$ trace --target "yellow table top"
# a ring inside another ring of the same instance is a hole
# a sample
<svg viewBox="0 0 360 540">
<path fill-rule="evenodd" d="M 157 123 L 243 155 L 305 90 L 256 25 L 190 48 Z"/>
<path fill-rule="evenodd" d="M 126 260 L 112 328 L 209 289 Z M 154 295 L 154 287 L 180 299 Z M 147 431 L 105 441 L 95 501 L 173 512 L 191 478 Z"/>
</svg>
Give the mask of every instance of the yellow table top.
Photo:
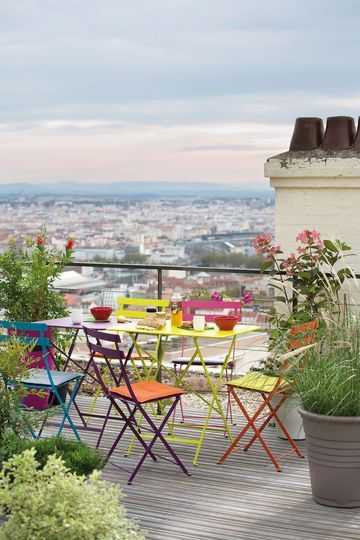
<svg viewBox="0 0 360 540">
<path fill-rule="evenodd" d="M 173 336 L 185 337 L 217 339 L 233 337 L 238 335 L 261 330 L 260 326 L 241 324 L 236 325 L 232 331 L 221 331 L 215 326 L 208 323 L 211 328 L 200 331 L 195 331 L 191 329 L 185 329 L 172 326 L 168 323 L 161 329 L 139 327 L 135 321 L 131 323 L 120 323 L 107 328 L 107 331 L 117 332 L 136 333 L 147 334 L 152 335 Z"/>
</svg>

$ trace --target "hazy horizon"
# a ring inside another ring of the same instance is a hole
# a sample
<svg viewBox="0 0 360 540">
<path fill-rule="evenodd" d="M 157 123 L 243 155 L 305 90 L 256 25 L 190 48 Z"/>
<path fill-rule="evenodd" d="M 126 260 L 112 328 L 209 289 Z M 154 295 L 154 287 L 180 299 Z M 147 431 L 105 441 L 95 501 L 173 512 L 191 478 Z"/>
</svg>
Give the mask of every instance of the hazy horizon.
<svg viewBox="0 0 360 540">
<path fill-rule="evenodd" d="M 58 4 L 47 0 L 3 0 L 1 7 L 0 62 L 2 81 L 0 92 L 0 183 L 17 182 L 41 183 L 69 181 L 84 182 L 153 181 L 182 182 L 210 182 L 268 188 L 268 182 L 263 176 L 263 163 L 267 158 L 288 148 L 295 118 L 301 116 L 358 115 L 360 107 L 359 76 L 353 57 L 360 39 L 358 29 L 360 6 L 356 0 L 326 0 L 296 2 L 256 0 L 246 3 L 235 0 L 157 0 L 123 3 L 116 0 L 66 0 Z"/>
</svg>

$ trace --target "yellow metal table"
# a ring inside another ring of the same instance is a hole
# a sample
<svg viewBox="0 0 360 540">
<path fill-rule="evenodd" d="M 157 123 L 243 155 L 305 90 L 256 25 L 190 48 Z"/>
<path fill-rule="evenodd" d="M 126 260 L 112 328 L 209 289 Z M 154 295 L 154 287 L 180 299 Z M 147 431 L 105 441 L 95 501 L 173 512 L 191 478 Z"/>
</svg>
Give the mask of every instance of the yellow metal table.
<svg viewBox="0 0 360 540">
<path fill-rule="evenodd" d="M 218 391 L 221 386 L 224 373 L 235 346 L 236 338 L 240 335 L 260 330 L 259 326 L 239 324 L 231 331 L 220 331 L 214 324 L 202 331 L 197 331 L 171 326 L 169 320 L 166 325 L 161 329 L 142 327 L 135 322 L 110 326 L 106 331 L 127 333 L 130 337 L 135 349 L 140 357 L 144 375 L 147 380 L 157 378 L 162 369 L 175 379 L 175 384 L 181 385 L 204 401 L 208 405 L 208 409 L 203 426 L 188 426 L 200 428 L 200 437 L 196 439 L 182 438 L 174 436 L 173 426 L 169 426 L 169 440 L 186 444 L 193 444 L 197 446 L 193 464 L 196 466 L 213 410 L 219 414 L 223 424 L 222 430 L 226 432 L 232 442 L 233 438 L 218 396 Z M 192 338 L 194 346 L 194 352 L 185 368 L 180 374 L 176 374 L 172 369 L 164 365 L 163 361 L 166 345 L 170 337 Z M 199 344 L 199 339 L 218 340 L 229 339 L 229 346 L 215 384 L 211 377 Z M 210 401 L 203 395 L 195 391 L 184 379 L 195 359 L 199 359 L 210 388 L 211 396 Z M 138 343 L 138 336 L 143 334 L 157 337 L 155 351 L 151 353 Z M 137 375 L 140 379 L 140 371 L 136 369 Z"/>
</svg>

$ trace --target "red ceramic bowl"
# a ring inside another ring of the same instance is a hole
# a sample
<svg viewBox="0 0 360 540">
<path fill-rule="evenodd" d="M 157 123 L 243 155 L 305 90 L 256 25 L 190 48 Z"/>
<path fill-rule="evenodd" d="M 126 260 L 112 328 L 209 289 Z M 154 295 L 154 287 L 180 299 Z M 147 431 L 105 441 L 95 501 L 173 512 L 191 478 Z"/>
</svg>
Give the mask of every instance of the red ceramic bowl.
<svg viewBox="0 0 360 540">
<path fill-rule="evenodd" d="M 239 319 L 235 316 L 225 315 L 219 315 L 214 318 L 214 321 L 219 330 L 225 331 L 229 331 L 233 330 Z"/>
<path fill-rule="evenodd" d="M 104 321 L 108 320 L 113 310 L 111 307 L 101 306 L 103 307 L 94 307 L 90 310 L 94 318 L 99 321 Z"/>
</svg>

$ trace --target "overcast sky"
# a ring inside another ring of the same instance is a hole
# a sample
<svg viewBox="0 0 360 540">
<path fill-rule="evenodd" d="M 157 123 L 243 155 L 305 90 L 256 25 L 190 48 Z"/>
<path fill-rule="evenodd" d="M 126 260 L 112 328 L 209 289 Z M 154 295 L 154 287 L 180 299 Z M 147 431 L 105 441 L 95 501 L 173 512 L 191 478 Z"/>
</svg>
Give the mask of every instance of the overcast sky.
<svg viewBox="0 0 360 540">
<path fill-rule="evenodd" d="M 268 186 L 263 174 L 263 163 L 266 158 L 288 148 L 296 116 L 358 115 L 360 110 L 360 73 L 358 64 L 360 33 L 360 2 L 356 0 L 26 0 L 0 0 L 0 181 L 102 181 L 132 180 L 211 181 L 236 184 Z"/>
</svg>

